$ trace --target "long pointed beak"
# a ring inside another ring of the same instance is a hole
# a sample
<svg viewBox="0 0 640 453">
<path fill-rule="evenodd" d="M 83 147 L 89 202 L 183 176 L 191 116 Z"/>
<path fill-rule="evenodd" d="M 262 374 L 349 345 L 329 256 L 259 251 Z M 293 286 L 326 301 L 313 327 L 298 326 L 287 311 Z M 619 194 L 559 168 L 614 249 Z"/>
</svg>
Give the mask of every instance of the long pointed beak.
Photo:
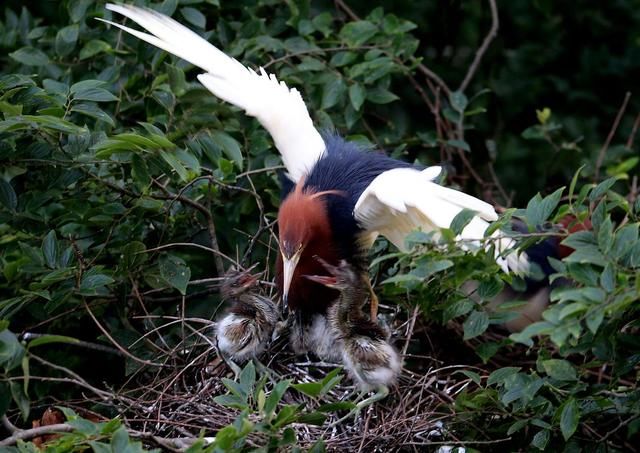
<svg viewBox="0 0 640 453">
<path fill-rule="evenodd" d="M 300 253 L 297 253 L 290 258 L 286 258 L 283 254 L 282 256 L 283 260 L 283 281 L 282 304 L 282 309 L 283 315 L 287 316 L 288 308 L 288 295 L 290 287 L 296 267 L 300 258 Z"/>
</svg>

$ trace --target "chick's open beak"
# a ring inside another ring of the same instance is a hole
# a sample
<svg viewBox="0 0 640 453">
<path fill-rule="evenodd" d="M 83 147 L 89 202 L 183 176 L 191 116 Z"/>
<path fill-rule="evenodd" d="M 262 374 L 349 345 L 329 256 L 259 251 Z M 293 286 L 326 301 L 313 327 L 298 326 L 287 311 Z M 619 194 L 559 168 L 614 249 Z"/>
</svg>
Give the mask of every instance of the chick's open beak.
<svg viewBox="0 0 640 453">
<path fill-rule="evenodd" d="M 329 276 L 313 275 L 305 275 L 303 276 L 307 279 L 326 286 L 329 287 L 333 287 L 336 283 L 336 277 Z"/>
<path fill-rule="evenodd" d="M 283 315 L 287 316 L 288 310 L 288 295 L 290 287 L 296 267 L 300 258 L 300 251 L 288 258 L 282 253 L 283 263 L 283 284 L 282 305 L 282 309 Z"/>
</svg>

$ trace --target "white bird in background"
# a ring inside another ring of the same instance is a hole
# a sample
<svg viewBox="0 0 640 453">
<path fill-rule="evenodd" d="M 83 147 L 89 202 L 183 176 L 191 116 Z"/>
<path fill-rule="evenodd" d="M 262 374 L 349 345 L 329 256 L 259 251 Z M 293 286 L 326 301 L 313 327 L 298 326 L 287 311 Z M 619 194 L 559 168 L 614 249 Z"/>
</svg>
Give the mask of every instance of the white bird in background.
<svg viewBox="0 0 640 453">
<path fill-rule="evenodd" d="M 202 84 L 218 97 L 242 109 L 261 123 L 271 135 L 286 167 L 292 188 L 282 201 L 278 216 L 279 231 L 278 282 L 283 300 L 283 308 L 293 311 L 305 322 L 311 322 L 316 315 L 326 313 L 328 305 L 338 297 L 338 292 L 319 283 L 305 279 L 302 275 L 327 275 L 326 269 L 315 259 L 316 255 L 335 267 L 344 259 L 352 264 L 371 289 L 368 274 L 367 251 L 380 233 L 401 250 L 406 250 L 405 237 L 417 228 L 427 233 L 450 227 L 452 220 L 465 208 L 477 213 L 459 235 L 461 247 L 466 248 L 483 239 L 485 230 L 498 217 L 492 206 L 476 198 L 433 182 L 440 172 L 440 167 L 422 168 L 373 152 L 333 135 L 322 136 L 314 126 L 304 102 L 296 89 L 291 89 L 261 68 L 256 72 L 228 56 L 195 33 L 172 19 L 151 9 L 125 5 L 107 4 L 106 8 L 129 18 L 151 34 L 141 32 L 111 21 L 106 22 L 189 62 L 206 72 L 197 76 Z M 512 251 L 513 240 L 494 238 L 496 260 L 504 270 L 524 273 L 528 267 L 527 258 Z M 377 301 L 372 291 L 372 316 L 375 320 Z"/>
</svg>

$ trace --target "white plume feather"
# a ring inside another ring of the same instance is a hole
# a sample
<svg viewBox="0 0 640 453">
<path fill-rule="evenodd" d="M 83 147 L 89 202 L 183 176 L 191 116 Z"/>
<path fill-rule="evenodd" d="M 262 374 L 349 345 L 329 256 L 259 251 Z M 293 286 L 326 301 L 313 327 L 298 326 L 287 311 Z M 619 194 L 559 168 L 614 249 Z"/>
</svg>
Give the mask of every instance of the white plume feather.
<svg viewBox="0 0 640 453">
<path fill-rule="evenodd" d="M 271 135 L 281 155 L 290 177 L 296 182 L 309 171 L 325 151 L 324 141 L 314 126 L 304 102 L 297 90 L 288 88 L 284 82 L 279 82 L 273 74 L 269 75 L 261 67 L 259 74 L 228 56 L 194 32 L 167 16 L 150 9 L 126 5 L 107 4 L 106 8 L 130 19 L 152 34 L 141 32 L 111 21 L 104 21 L 133 35 L 138 38 L 177 56 L 207 72 L 198 76 L 199 81 L 218 97 L 244 110 L 246 114 L 255 117 Z"/>
<path fill-rule="evenodd" d="M 365 230 L 374 231 L 386 237 L 401 250 L 406 250 L 405 239 L 409 233 L 419 228 L 426 232 L 437 231 L 442 228 L 449 228 L 456 215 L 466 208 L 474 211 L 478 214 L 465 227 L 458 238 L 464 240 L 461 246 L 465 248 L 478 244 L 483 238 L 490 221 L 495 221 L 498 217 L 492 206 L 476 198 L 458 191 L 438 185 L 431 181 L 440 173 L 429 168 L 421 171 L 409 168 L 399 168 L 386 171 L 375 178 L 359 198 L 354 209 L 354 217 Z M 525 273 L 529 266 L 525 256 L 507 252 L 515 245 L 514 240 L 502 238 L 496 240 L 496 261 L 507 272 Z M 501 232 L 496 232 L 493 237 L 498 237 Z"/>
</svg>

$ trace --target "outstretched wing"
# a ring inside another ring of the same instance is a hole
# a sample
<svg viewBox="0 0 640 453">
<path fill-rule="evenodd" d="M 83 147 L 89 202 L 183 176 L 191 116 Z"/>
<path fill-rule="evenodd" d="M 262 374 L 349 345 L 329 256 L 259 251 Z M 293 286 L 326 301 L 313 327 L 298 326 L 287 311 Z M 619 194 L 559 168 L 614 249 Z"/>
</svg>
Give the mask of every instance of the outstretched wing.
<svg viewBox="0 0 640 453">
<path fill-rule="evenodd" d="M 466 208 L 475 211 L 476 215 L 466 226 L 458 238 L 464 240 L 461 244 L 465 249 L 483 239 L 485 231 L 491 221 L 495 221 L 498 217 L 492 206 L 474 197 L 432 182 L 438 175 L 440 167 L 430 167 L 422 171 L 409 168 L 399 168 L 386 171 L 376 177 L 359 198 L 354 209 L 354 217 L 365 230 L 379 233 L 386 237 L 399 249 L 406 250 L 405 239 L 410 232 L 419 229 L 425 232 L 437 231 L 442 228 L 449 228 L 456 215 Z M 496 261 L 506 271 L 525 273 L 528 269 L 528 261 L 525 256 L 507 252 L 515 245 L 513 240 L 506 238 L 496 239 Z"/>
<path fill-rule="evenodd" d="M 267 74 L 261 67 L 257 73 L 228 56 L 194 32 L 167 16 L 150 9 L 126 5 L 107 4 L 106 8 L 130 19 L 152 34 L 141 32 L 111 21 L 102 20 L 191 63 L 207 72 L 198 76 L 201 83 L 218 97 L 244 110 L 246 114 L 255 117 L 271 135 L 291 178 L 296 181 L 306 174 L 323 154 L 325 150 L 324 141 L 314 126 L 302 97 L 296 89 L 289 89 L 284 82 L 279 82 L 274 74 Z"/>
</svg>

